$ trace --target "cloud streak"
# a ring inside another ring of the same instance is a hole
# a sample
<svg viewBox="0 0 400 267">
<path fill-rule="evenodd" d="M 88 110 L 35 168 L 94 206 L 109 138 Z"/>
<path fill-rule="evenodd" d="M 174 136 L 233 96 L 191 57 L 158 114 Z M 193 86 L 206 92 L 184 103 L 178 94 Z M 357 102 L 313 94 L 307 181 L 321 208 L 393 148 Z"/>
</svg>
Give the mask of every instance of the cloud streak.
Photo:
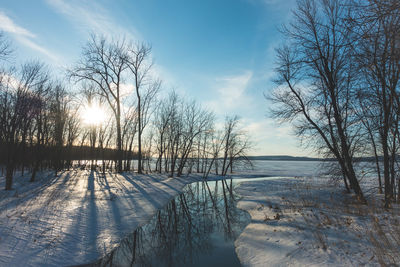
<svg viewBox="0 0 400 267">
<path fill-rule="evenodd" d="M 218 78 L 215 80 L 216 84 L 216 99 L 206 102 L 206 105 L 212 109 L 216 112 L 221 114 L 225 114 L 228 112 L 240 110 L 245 106 L 252 103 L 250 97 L 246 94 L 246 90 L 253 76 L 253 71 L 246 71 L 240 75 L 232 76 L 227 76 Z"/>
<path fill-rule="evenodd" d="M 44 47 L 38 44 L 32 39 L 36 39 L 36 35 L 30 31 L 16 24 L 11 18 L 7 16 L 4 12 L 0 11 L 0 30 L 12 34 L 17 41 L 23 45 L 43 54 L 52 60 L 58 62 L 59 58 Z"/>
<path fill-rule="evenodd" d="M 122 24 L 119 20 L 112 15 L 107 8 L 94 1 L 78 0 L 46 0 L 46 3 L 54 10 L 69 20 L 85 38 L 90 33 L 95 33 L 103 36 L 109 39 L 125 39 L 130 42 L 143 41 L 143 38 L 140 32 L 131 25 L 127 26 Z M 151 73 L 156 77 L 161 77 L 171 88 L 177 83 L 176 80 L 171 73 L 170 74 L 166 68 L 155 63 L 152 68 Z"/>
<path fill-rule="evenodd" d="M 135 29 L 131 27 L 128 29 L 118 24 L 109 13 L 109 11 L 94 1 L 70 0 L 71 1 L 59 0 L 46 0 L 47 3 L 57 12 L 63 15 L 68 19 L 86 36 L 89 32 L 95 32 L 110 38 L 123 36 L 133 40 L 139 39 L 140 34 Z"/>
<path fill-rule="evenodd" d="M 5 13 L 0 11 L 0 29 L 6 32 L 11 33 L 16 35 L 21 36 L 32 38 L 33 38 L 37 37 L 32 33 L 26 29 L 15 24 L 13 20 L 6 15 Z"/>
<path fill-rule="evenodd" d="M 244 129 L 250 137 L 254 145 L 251 150 L 251 154 L 256 155 L 264 155 L 267 153 L 264 151 L 268 151 L 268 155 L 286 155 L 301 156 L 314 155 L 309 150 L 304 148 L 300 149 L 300 144 L 297 139 L 293 135 L 292 128 L 288 125 L 280 125 L 273 120 L 274 119 L 266 118 L 263 120 L 256 120 L 249 118 L 243 120 Z"/>
</svg>

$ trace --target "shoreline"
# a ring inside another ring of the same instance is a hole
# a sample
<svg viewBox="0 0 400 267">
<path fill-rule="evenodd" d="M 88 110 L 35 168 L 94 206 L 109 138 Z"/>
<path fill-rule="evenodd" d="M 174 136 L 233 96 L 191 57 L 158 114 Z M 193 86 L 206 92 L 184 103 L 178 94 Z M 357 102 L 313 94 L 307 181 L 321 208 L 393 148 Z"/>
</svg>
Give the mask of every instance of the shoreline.
<svg viewBox="0 0 400 267">
<path fill-rule="evenodd" d="M 377 207 L 379 200 L 370 199 L 369 206 L 360 205 L 351 194 L 345 194 L 341 187 L 330 183 L 327 178 L 308 178 L 255 181 L 242 183 L 235 189 L 243 197 L 238 203 L 238 208 L 245 209 L 251 216 L 251 221 L 235 242 L 236 252 L 243 266 L 288 266 L 353 266 L 368 265 L 377 266 L 395 264 L 399 259 L 399 247 L 396 238 L 399 234 L 398 222 L 400 218 L 398 204 L 390 211 L 383 211 Z M 393 235 L 392 239 L 382 236 L 382 232 Z M 390 220 L 389 213 L 395 217 Z"/>
<path fill-rule="evenodd" d="M 91 175 L 91 171 L 72 171 L 63 173 L 56 178 L 40 177 L 37 182 L 29 183 L 22 177 L 18 177 L 13 191 L 0 191 L 0 265 L 9 266 L 53 266 L 86 264 L 97 260 L 105 255 L 118 245 L 121 240 L 138 227 L 148 222 L 156 212 L 164 206 L 174 197 L 181 192 L 185 185 L 199 180 L 201 176 L 192 175 L 187 177 L 175 178 L 169 178 L 165 175 L 155 174 L 141 175 L 126 173 L 120 175 L 108 174 L 104 177 L 97 174 Z"/>
<path fill-rule="evenodd" d="M 89 171 L 72 171 L 63 173 L 56 178 L 42 176 L 37 182 L 29 183 L 22 177 L 18 177 L 14 190 L 0 192 L 0 265 L 10 265 L 55 266 L 69 264 L 85 264 L 96 261 L 111 251 L 128 235 L 147 222 L 188 184 L 202 180 L 202 176 L 194 174 L 179 178 L 169 178 L 165 175 L 155 174 L 140 175 L 129 173 L 100 175 Z M 241 197 L 236 206 L 250 214 L 251 220 L 234 243 L 237 256 L 243 266 L 261 266 L 312 265 L 378 265 L 391 262 L 387 257 L 394 257 L 392 251 L 400 252 L 394 248 L 389 249 L 389 255 L 378 247 L 384 242 L 377 233 L 388 214 L 377 209 L 371 212 L 370 207 L 358 205 L 352 195 L 344 194 L 342 189 L 326 178 L 304 177 L 268 177 L 264 179 L 250 172 L 235 174 L 224 178 L 238 181 L 235 190 Z M 400 221 L 399 208 L 397 204 L 390 214 L 393 218 L 390 228 L 396 220 Z M 212 175 L 207 181 L 221 180 L 223 177 Z M 373 186 L 373 181 L 366 182 L 364 186 Z M 361 235 L 362 231 L 367 231 L 369 235 Z M 372 206 L 380 203 L 370 201 Z M 240 178 L 251 177 L 244 181 Z M 395 246 L 391 239 L 391 245 Z"/>
</svg>

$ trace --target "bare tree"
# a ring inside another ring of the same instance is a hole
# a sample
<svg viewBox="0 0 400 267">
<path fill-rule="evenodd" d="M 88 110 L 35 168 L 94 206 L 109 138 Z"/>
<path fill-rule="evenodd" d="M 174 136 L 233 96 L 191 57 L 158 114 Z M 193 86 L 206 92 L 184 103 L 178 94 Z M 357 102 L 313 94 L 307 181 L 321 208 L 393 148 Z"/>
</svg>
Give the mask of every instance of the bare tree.
<svg viewBox="0 0 400 267">
<path fill-rule="evenodd" d="M 105 99 L 113 113 L 115 118 L 117 144 L 118 156 L 117 172 L 122 172 L 122 142 L 121 119 L 121 85 L 123 81 L 123 73 L 128 67 L 127 63 L 126 46 L 123 41 L 109 41 L 102 37 L 97 37 L 93 34 L 90 40 L 83 49 L 82 58 L 78 64 L 71 70 L 69 72 L 70 77 L 77 79 L 77 81 L 89 81 L 95 84 L 99 94 Z"/>
<path fill-rule="evenodd" d="M 68 104 L 69 100 L 67 97 L 67 93 L 65 88 L 61 84 L 56 84 L 52 92 L 52 101 L 49 108 L 50 108 L 52 120 L 53 130 L 53 137 L 55 152 L 54 157 L 55 161 L 55 165 L 54 167 L 56 175 L 58 171 L 62 170 L 64 166 L 64 161 L 62 157 L 63 148 L 65 143 L 64 136 L 65 138 L 66 123 L 68 115 Z"/>
<path fill-rule="evenodd" d="M 131 107 L 130 107 L 126 113 L 125 111 L 125 114 L 123 126 L 123 135 L 122 139 L 124 140 L 124 148 L 126 155 L 126 159 L 125 170 L 130 171 L 131 169 L 131 161 L 133 158 L 133 145 L 134 141 L 137 131 L 137 120 L 136 109 Z"/>
<path fill-rule="evenodd" d="M 389 208 L 390 202 L 394 200 L 395 190 L 395 161 L 398 148 L 399 139 L 398 132 L 398 122 L 400 102 L 398 90 L 398 85 L 400 74 L 400 5 L 399 1 L 392 0 L 353 1 L 353 12 L 350 13 L 349 20 L 349 24 L 355 36 L 353 46 L 357 56 L 358 67 L 361 71 L 362 88 L 360 93 L 363 97 L 363 103 L 368 103 L 369 107 L 362 110 L 365 118 L 364 126 L 373 125 L 377 125 L 373 128 L 369 129 L 372 143 L 374 138 L 379 141 L 381 153 L 383 154 L 383 169 L 385 196 L 385 206 Z"/>
<path fill-rule="evenodd" d="M 352 32 L 348 30 L 346 22 L 347 9 L 340 0 L 303 0 L 298 2 L 297 7 L 293 14 L 295 20 L 283 31 L 287 39 L 287 45 L 277 50 L 278 59 L 276 72 L 278 77 L 276 81 L 279 86 L 270 99 L 277 104 L 273 111 L 273 115 L 281 120 L 294 122 L 299 136 L 308 137 L 310 141 L 320 140 L 324 145 L 325 151 L 336 158 L 341 168 L 345 185 L 349 184 L 361 202 L 366 202 L 355 172 L 353 158 L 357 151 L 359 125 L 352 109 L 352 98 L 354 94 L 354 79 L 351 43 Z"/>
<path fill-rule="evenodd" d="M 152 64 L 149 60 L 151 49 L 150 47 L 144 44 L 131 44 L 128 50 L 128 67 L 133 75 L 134 85 L 135 90 L 137 98 L 137 110 L 138 132 L 138 173 L 142 173 L 142 134 L 145 124 L 143 118 L 144 104 L 142 99 L 144 95 L 150 96 L 149 95 L 153 94 L 149 92 L 156 92 L 159 87 L 159 82 L 155 82 L 155 84 L 151 84 L 150 70 L 152 66 Z M 143 92 L 147 87 L 147 93 Z"/>
<path fill-rule="evenodd" d="M 170 121 L 175 111 L 175 107 L 178 97 L 176 93 L 172 91 L 167 99 L 162 99 L 159 103 L 156 110 L 154 121 L 156 143 L 158 158 L 156 164 L 156 169 L 160 174 L 162 171 L 162 166 L 163 156 L 165 156 L 167 148 L 167 138 L 170 125 Z"/>
<path fill-rule="evenodd" d="M 229 169 L 232 174 L 235 163 L 242 163 L 242 168 L 245 168 L 247 166 L 252 167 L 253 165 L 250 159 L 247 157 L 249 149 L 251 148 L 251 143 L 246 133 L 239 128 L 239 116 L 235 116 L 231 117 L 227 117 L 225 121 L 224 133 L 223 144 L 224 142 L 223 151 L 223 163 L 221 173 L 222 176 L 226 176 Z"/>
<path fill-rule="evenodd" d="M 17 165 L 22 157 L 21 149 L 24 150 L 27 139 L 27 135 L 30 130 L 36 114 L 38 113 L 43 103 L 39 97 L 35 93 L 34 87 L 41 87 L 48 79 L 43 65 L 37 62 L 32 62 L 22 65 L 20 72 L 14 72 L 1 75 L 0 80 L 0 126 L 0 138 L 6 147 L 6 180 L 5 189 L 8 190 L 12 189 L 13 174 Z"/>
<path fill-rule="evenodd" d="M 235 132 L 238 125 L 239 120 L 238 116 L 233 116 L 235 117 L 227 117 L 225 123 L 224 136 L 223 140 L 224 144 L 223 153 L 223 159 L 222 170 L 221 175 L 225 176 L 228 169 L 227 163 L 228 161 L 228 154 L 234 144 L 236 138 L 236 134 Z"/>
<path fill-rule="evenodd" d="M 12 54 L 13 52 L 13 50 L 11 44 L 7 38 L 6 37 L 4 33 L 0 31 L 0 60 L 8 60 Z"/>
<path fill-rule="evenodd" d="M 91 161 L 91 170 L 95 170 L 95 166 L 94 162 L 96 162 L 96 148 L 98 133 L 98 129 L 100 125 L 96 125 L 88 123 L 90 124 L 85 127 L 86 128 L 87 128 L 89 140 L 89 144 L 91 149 L 92 156 L 94 156 Z M 88 83 L 90 84 L 84 84 L 84 85 L 81 91 L 82 91 L 83 96 L 84 100 L 83 108 L 91 108 L 97 104 L 95 102 L 99 99 L 96 99 L 96 89 L 93 85 L 93 83 Z"/>
<path fill-rule="evenodd" d="M 365 143 L 370 146 L 373 153 L 375 164 L 375 169 L 378 176 L 378 192 L 383 193 L 382 186 L 380 159 L 379 154 L 381 150 L 378 133 L 382 120 L 382 116 L 380 104 L 375 101 L 377 99 L 371 94 L 370 90 L 364 88 L 358 91 L 357 97 L 359 101 L 359 107 L 356 111 L 360 121 L 364 127 L 367 135 L 367 140 Z"/>
<path fill-rule="evenodd" d="M 182 175 L 184 168 L 187 163 L 189 155 L 194 151 L 195 146 L 195 139 L 202 133 L 209 130 L 210 126 L 214 121 L 214 115 L 210 112 L 201 108 L 194 100 L 190 102 L 185 104 L 184 107 L 182 116 L 183 120 L 183 129 L 180 142 L 179 148 L 180 156 L 179 154 L 180 161 L 178 166 L 177 175 L 178 177 Z"/>
<path fill-rule="evenodd" d="M 65 128 L 66 126 L 66 135 L 65 139 L 67 151 L 66 152 L 67 161 L 66 163 L 68 171 L 72 165 L 72 149 L 76 141 L 81 133 L 81 124 L 80 119 L 78 113 L 78 109 L 79 108 L 75 107 L 69 109 L 67 114 L 66 123 Z"/>
</svg>

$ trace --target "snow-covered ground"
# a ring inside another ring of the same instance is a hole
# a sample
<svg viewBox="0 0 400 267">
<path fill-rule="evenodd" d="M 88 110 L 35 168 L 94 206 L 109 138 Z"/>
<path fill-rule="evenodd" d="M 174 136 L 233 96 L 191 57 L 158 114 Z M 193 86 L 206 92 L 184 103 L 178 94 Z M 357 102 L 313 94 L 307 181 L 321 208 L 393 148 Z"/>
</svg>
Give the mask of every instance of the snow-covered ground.
<svg viewBox="0 0 400 267">
<path fill-rule="evenodd" d="M 349 194 L 345 194 L 342 188 L 323 178 L 284 178 L 273 180 L 242 182 L 235 190 L 244 197 L 238 202 L 238 207 L 249 212 L 252 219 L 250 223 L 235 242 L 236 251 L 241 262 L 244 266 L 361 266 L 368 265 L 387 266 L 391 264 L 395 267 L 400 261 L 400 216 L 398 204 L 394 206 L 393 210 L 388 211 L 382 210 L 382 201 L 374 198 L 372 194 L 368 196 L 369 206 L 361 205 Z M 363 182 L 364 187 L 373 187 L 373 183 Z"/>
<path fill-rule="evenodd" d="M 98 258 L 111 250 L 127 234 L 132 232 L 138 226 L 147 222 L 157 210 L 162 207 L 182 189 L 184 185 L 200 178 L 195 176 L 180 178 L 168 178 L 163 175 L 108 174 L 104 176 L 100 173 L 87 171 L 68 171 L 55 178 L 51 174 L 41 176 L 35 183 L 29 183 L 27 177 L 17 177 L 14 186 L 15 190 L 9 191 L 0 190 L 0 266 L 61 266 L 88 263 Z M 4 176 L 0 180 L 0 187 L 4 189 Z"/>
<path fill-rule="evenodd" d="M 236 189 L 242 197 L 237 206 L 249 212 L 252 218 L 251 222 L 235 242 L 236 251 L 243 266 L 298 266 L 309 265 L 318 266 L 379 265 L 398 264 L 400 260 L 400 211 L 397 205 L 390 211 L 383 211 L 381 199 L 375 199 L 376 181 L 364 179 L 362 184 L 368 197 L 369 206 L 358 205 L 350 194 L 344 194 L 343 188 L 324 178 L 316 172 L 320 163 L 316 162 L 273 162 L 259 161 L 255 170 L 236 173 L 234 178 L 269 176 L 274 175 L 296 177 L 264 180 L 256 178 L 241 183 Z M 17 176 L 13 190 L 4 192 L 4 176 L 0 178 L 0 266 L 59 266 L 89 263 L 111 251 L 127 234 L 131 233 L 140 225 L 144 224 L 188 183 L 200 180 L 201 176 L 192 175 L 188 177 L 176 178 L 169 178 L 164 175 L 108 174 L 104 176 L 100 173 L 88 171 L 67 171 L 56 177 L 51 173 L 41 175 L 35 183 L 28 183 L 29 178 Z"/>
</svg>

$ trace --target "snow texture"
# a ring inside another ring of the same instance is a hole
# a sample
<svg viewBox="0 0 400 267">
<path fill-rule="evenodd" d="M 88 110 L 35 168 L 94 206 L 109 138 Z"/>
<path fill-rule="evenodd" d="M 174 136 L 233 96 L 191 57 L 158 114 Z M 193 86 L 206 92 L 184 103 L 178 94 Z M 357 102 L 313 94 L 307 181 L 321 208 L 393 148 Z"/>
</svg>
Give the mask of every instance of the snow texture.
<svg viewBox="0 0 400 267">
<path fill-rule="evenodd" d="M 382 210 L 382 195 L 376 195 L 376 179 L 366 177 L 362 183 L 369 205 L 359 205 L 352 195 L 344 193 L 343 187 L 316 173 L 320 162 L 273 162 L 257 161 L 255 170 L 249 171 L 243 170 L 233 176 L 239 184 L 235 189 L 243 197 L 238 203 L 238 207 L 249 212 L 252 220 L 235 242 L 237 255 L 244 266 L 327 266 L 396 265 L 400 260 L 400 210 L 397 204 L 390 210 Z M 189 183 L 200 180 L 201 176 L 195 175 L 179 178 L 169 178 L 165 175 L 140 175 L 129 173 L 103 175 L 95 171 L 72 170 L 63 172 L 54 178 L 54 173 L 42 173 L 34 183 L 28 183 L 29 177 L 17 175 L 12 191 L 0 190 L 0 266 L 60 266 L 90 263 L 111 251 L 125 236 L 150 220 L 152 216 Z M 256 178 L 277 175 L 291 178 Z M 4 188 L 4 175 L 0 179 L 0 188 Z M 211 176 L 210 180 L 220 179 Z"/>
<path fill-rule="evenodd" d="M 243 266 L 384 266 L 391 265 L 396 266 L 400 261 L 399 253 L 400 249 L 399 207 L 395 205 L 391 211 L 382 210 L 382 201 L 374 199 L 373 195 L 368 196 L 369 206 L 360 205 L 352 195 L 344 193 L 343 188 L 324 178 L 283 178 L 244 182 L 235 189 L 243 197 L 237 206 L 249 212 L 251 216 L 251 222 L 244 230 L 235 242 L 236 251 Z"/>
<path fill-rule="evenodd" d="M 83 264 L 93 261 L 112 250 L 125 235 L 134 231 L 138 226 L 146 223 L 158 209 L 162 208 L 167 202 L 180 192 L 185 184 L 195 181 L 200 178 L 196 176 L 180 178 L 168 178 L 164 175 L 108 174 L 104 175 L 94 171 L 67 171 L 56 177 L 49 173 L 38 178 L 36 182 L 29 183 L 27 177 L 17 177 L 12 191 L 0 190 L 0 266 L 59 266 Z M 4 187 L 4 176 L 0 181 L 0 187 Z"/>
</svg>

